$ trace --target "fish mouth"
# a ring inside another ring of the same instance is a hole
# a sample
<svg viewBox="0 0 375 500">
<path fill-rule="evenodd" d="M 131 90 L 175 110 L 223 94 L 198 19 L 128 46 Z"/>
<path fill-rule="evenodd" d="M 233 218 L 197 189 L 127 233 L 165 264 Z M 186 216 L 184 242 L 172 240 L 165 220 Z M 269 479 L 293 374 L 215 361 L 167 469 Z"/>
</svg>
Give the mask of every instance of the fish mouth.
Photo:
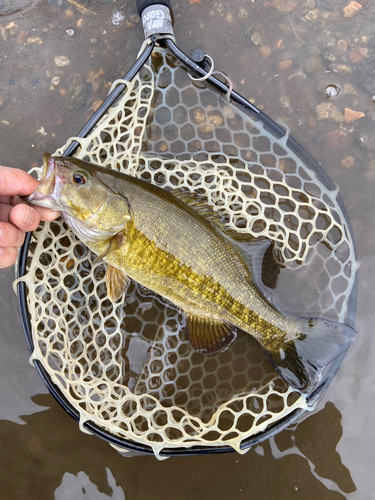
<svg viewBox="0 0 375 500">
<path fill-rule="evenodd" d="M 35 205 L 60 211 L 63 209 L 58 202 L 58 193 L 61 192 L 62 184 L 66 183 L 57 173 L 57 167 L 55 159 L 48 153 L 43 154 L 43 167 L 41 180 L 40 184 L 31 195 L 24 197 L 25 201 Z"/>
</svg>

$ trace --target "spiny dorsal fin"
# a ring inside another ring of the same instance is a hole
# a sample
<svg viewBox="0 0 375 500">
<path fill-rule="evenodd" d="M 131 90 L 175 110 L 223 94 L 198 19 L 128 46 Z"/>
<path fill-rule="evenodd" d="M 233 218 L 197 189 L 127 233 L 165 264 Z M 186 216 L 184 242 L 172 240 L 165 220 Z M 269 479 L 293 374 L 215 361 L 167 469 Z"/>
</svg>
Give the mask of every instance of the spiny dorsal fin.
<svg viewBox="0 0 375 500">
<path fill-rule="evenodd" d="M 195 350 L 201 354 L 212 355 L 220 351 L 231 344 L 236 337 L 237 334 L 236 329 L 227 323 L 200 316 L 186 314 L 186 327 L 190 343 Z"/>
<path fill-rule="evenodd" d="M 113 251 L 118 250 L 121 246 L 123 242 L 124 238 L 124 234 L 121 230 L 121 232 L 117 233 L 110 241 L 108 248 L 94 259 L 93 263 L 95 264 L 101 260 Z"/>
<path fill-rule="evenodd" d="M 172 194 L 181 201 L 187 204 L 201 215 L 216 225 L 225 232 L 226 228 L 225 224 L 222 220 L 222 216 L 221 216 L 215 211 L 213 206 L 208 203 L 203 197 L 195 193 L 194 193 L 180 189 L 176 189 L 171 191 L 171 195 Z"/>
<path fill-rule="evenodd" d="M 122 271 L 110 265 L 109 264 L 107 271 L 106 278 L 107 292 L 110 300 L 114 301 L 118 300 L 121 296 L 125 294 L 131 282 L 130 278 Z"/>
</svg>

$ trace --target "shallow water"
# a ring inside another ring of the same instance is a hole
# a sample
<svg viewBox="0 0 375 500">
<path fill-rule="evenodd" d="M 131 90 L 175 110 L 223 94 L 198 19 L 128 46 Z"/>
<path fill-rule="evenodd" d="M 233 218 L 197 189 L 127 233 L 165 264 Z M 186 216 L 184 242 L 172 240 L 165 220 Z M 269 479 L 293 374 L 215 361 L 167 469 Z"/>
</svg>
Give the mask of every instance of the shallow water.
<svg viewBox="0 0 375 500">
<path fill-rule="evenodd" d="M 34 368 L 28 364 L 28 353 L 19 319 L 16 299 L 11 290 L 13 270 L 1 270 L 0 390 L 1 480 L 3 498 L 55 498 L 126 499 L 161 498 L 240 498 L 246 495 L 263 498 L 298 499 L 375 498 L 370 471 L 375 457 L 373 375 L 374 346 L 370 336 L 373 317 L 374 246 L 375 241 L 373 184 L 375 180 L 374 134 L 375 82 L 373 70 L 375 8 L 369 2 L 352 18 L 343 18 L 343 9 L 349 1 L 301 1 L 288 15 L 279 13 L 274 5 L 258 2 L 184 2 L 174 9 L 177 42 L 188 54 L 199 46 L 212 56 L 218 68 L 231 75 L 236 89 L 275 119 L 288 123 L 295 138 L 313 154 L 338 186 L 353 226 L 360 264 L 357 325 L 360 335 L 315 413 L 299 424 L 241 456 L 233 454 L 172 459 L 160 463 L 151 457 L 122 458 L 103 441 L 83 434 L 46 391 Z M 0 163 L 28 170 L 33 164 L 38 165 L 44 150 L 53 151 L 78 131 L 107 92 L 110 83 L 124 74 L 135 58 L 144 36 L 132 3 L 92 0 L 78 2 L 98 15 L 80 12 L 65 0 L 43 1 L 21 16 L 0 17 L 1 68 L 0 101 Z M 331 107 L 331 118 L 322 119 L 324 109 L 316 106 L 331 103 L 343 114 L 346 108 L 365 113 L 365 117 L 349 123 Z M 326 88 L 334 84 L 339 90 L 337 97 L 326 98 Z"/>
</svg>

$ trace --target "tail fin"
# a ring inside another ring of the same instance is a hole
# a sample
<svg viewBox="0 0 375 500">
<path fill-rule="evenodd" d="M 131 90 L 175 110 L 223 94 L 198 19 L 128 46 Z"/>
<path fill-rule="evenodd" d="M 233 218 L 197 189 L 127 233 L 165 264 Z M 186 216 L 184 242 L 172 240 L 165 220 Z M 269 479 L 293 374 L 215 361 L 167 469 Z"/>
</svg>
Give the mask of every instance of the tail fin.
<svg viewBox="0 0 375 500">
<path fill-rule="evenodd" d="M 283 379 L 293 387 L 302 392 L 309 392 L 313 390 L 319 382 L 323 371 L 324 367 L 329 364 L 336 358 L 348 350 L 356 335 L 355 330 L 346 325 L 321 319 L 313 318 L 298 318 L 297 324 L 299 335 L 296 340 L 291 340 L 285 343 L 285 348 L 275 353 L 267 353 L 275 367 Z"/>
</svg>

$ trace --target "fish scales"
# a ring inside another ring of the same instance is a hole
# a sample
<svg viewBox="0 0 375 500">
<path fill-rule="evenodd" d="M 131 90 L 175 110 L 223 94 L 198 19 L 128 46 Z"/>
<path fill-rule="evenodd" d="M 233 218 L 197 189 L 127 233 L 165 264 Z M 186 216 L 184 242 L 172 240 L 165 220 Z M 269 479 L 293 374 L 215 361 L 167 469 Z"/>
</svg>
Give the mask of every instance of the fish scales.
<svg viewBox="0 0 375 500">
<path fill-rule="evenodd" d="M 169 193 L 163 192 L 154 197 L 140 187 L 135 179 L 125 184 L 116 181 L 116 188 L 119 193 L 125 192 L 134 216 L 125 229 L 125 241 L 120 249 L 110 254 L 106 259 L 109 264 L 124 270 L 131 278 L 167 298 L 186 311 L 194 313 L 202 313 L 208 316 L 227 321 L 242 329 L 248 330 L 270 350 L 275 351 L 279 350 L 286 336 L 285 330 L 288 326 L 284 318 L 271 308 L 265 320 L 264 305 L 256 290 L 252 294 L 247 290 L 254 287 L 249 270 L 233 244 L 222 231 Z M 100 245 L 90 244 L 96 253 L 101 253 L 105 247 Z M 263 309 L 263 318 L 257 313 L 257 309 Z M 155 214 L 152 218 L 148 217 L 149 213 Z"/>
<path fill-rule="evenodd" d="M 348 349 L 357 333 L 348 326 L 318 318 L 301 318 L 284 315 L 265 299 L 253 281 L 251 267 L 246 254 L 248 250 L 234 241 L 217 226 L 198 212 L 202 207 L 199 203 L 193 208 L 172 194 L 139 179 L 76 159 L 55 158 L 45 154 L 42 183 L 27 200 L 37 205 L 60 210 L 67 223 L 81 240 L 108 264 L 107 287 L 110 297 L 115 301 L 127 290 L 130 278 L 159 294 L 177 306 L 185 317 L 190 342 L 198 352 L 212 354 L 226 347 L 235 339 L 234 328 L 240 328 L 254 336 L 258 340 L 279 373 L 290 385 L 302 391 L 312 391 L 318 383 L 325 366 Z M 257 254 L 254 243 L 247 243 L 251 248 L 251 261 Z"/>
</svg>

